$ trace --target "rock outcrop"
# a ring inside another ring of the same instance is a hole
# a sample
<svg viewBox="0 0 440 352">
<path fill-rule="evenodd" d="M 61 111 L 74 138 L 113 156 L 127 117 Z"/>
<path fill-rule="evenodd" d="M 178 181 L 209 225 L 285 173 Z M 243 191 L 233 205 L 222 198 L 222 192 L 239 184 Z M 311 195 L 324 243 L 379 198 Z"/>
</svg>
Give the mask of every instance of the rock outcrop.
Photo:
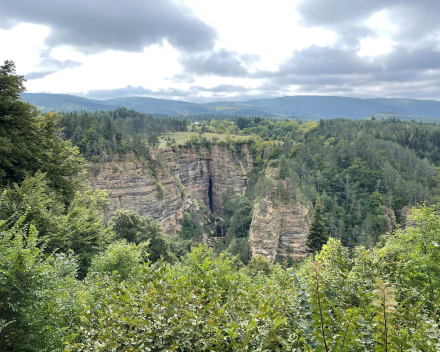
<svg viewBox="0 0 440 352">
<path fill-rule="evenodd" d="M 265 200 L 255 203 L 251 227 L 249 237 L 249 243 L 252 256 L 261 255 L 271 262 L 276 260 L 282 262 L 291 258 L 295 261 L 299 261 L 307 255 L 307 248 L 305 244 L 309 227 L 309 218 L 308 220 L 309 209 L 299 203 L 293 204 L 281 204 L 275 207 L 271 201 Z"/>
<path fill-rule="evenodd" d="M 228 201 L 236 198 L 237 195 L 243 195 L 248 181 L 248 176 L 252 170 L 253 165 L 253 161 L 246 146 L 241 151 L 236 157 L 231 153 L 226 153 L 216 146 L 212 152 L 209 164 L 209 168 L 212 184 L 212 211 L 218 213 L 223 205 L 223 196 L 227 202 Z"/>
<path fill-rule="evenodd" d="M 151 217 L 161 222 L 165 231 L 174 231 L 179 225 L 179 219 L 183 216 L 182 208 L 183 202 L 179 186 L 175 179 L 170 174 L 162 173 L 157 177 L 163 188 L 163 197 L 159 192 L 156 179 L 151 174 L 145 163 L 136 161 L 133 157 L 123 161 L 116 161 L 102 164 L 99 174 L 95 177 L 89 180 L 93 188 L 107 190 L 109 205 L 104 217 L 106 222 L 115 214 L 116 210 L 132 210 L 137 212 L 141 215 Z"/>
<path fill-rule="evenodd" d="M 307 248 L 305 244 L 310 224 L 310 208 L 293 199 L 294 197 L 289 196 L 281 198 L 275 194 L 275 186 L 269 191 L 269 195 L 255 203 L 253 211 L 253 216 L 249 236 L 249 245 L 252 256 L 261 255 L 271 262 L 276 261 L 284 262 L 290 258 L 294 261 L 299 261 L 307 255 Z M 279 182 L 276 177 L 276 171 L 268 169 L 266 177 Z M 283 181 L 283 185 L 287 189 L 286 185 L 287 181 Z"/>
<path fill-rule="evenodd" d="M 152 154 L 156 167 L 154 176 L 147 163 L 136 160 L 134 156 L 128 156 L 122 161 L 113 161 L 100 165 L 100 172 L 94 177 L 89 178 L 92 187 L 106 190 L 108 194 L 109 206 L 104 218 L 107 222 L 117 210 L 133 210 L 144 216 L 149 216 L 161 222 L 165 232 L 172 234 L 179 229 L 183 212 L 192 210 L 201 213 L 219 213 L 225 202 L 232 200 L 238 195 L 244 195 L 249 175 L 252 170 L 253 162 L 245 144 L 240 151 L 232 151 L 215 146 L 212 150 L 191 148 L 155 150 Z M 289 196 L 284 202 L 273 195 L 277 192 L 273 182 L 267 197 L 255 203 L 249 238 L 251 255 L 262 255 L 270 261 L 278 260 L 282 261 L 292 258 L 295 262 L 307 255 L 305 244 L 309 226 L 309 208 Z M 268 168 L 266 175 L 268 179 L 278 182 L 276 169 Z M 287 190 L 287 181 L 284 181 Z"/>
<path fill-rule="evenodd" d="M 161 222 L 166 232 L 174 232 L 179 228 L 179 224 L 184 212 L 185 197 L 198 201 L 213 212 L 218 212 L 221 208 L 223 199 L 228 201 L 245 192 L 248 176 L 252 168 L 252 160 L 245 144 L 239 153 L 235 155 L 230 151 L 216 146 L 210 151 L 206 149 L 183 148 L 176 152 L 171 149 L 158 150 L 152 151 L 152 158 L 156 160 L 157 168 L 157 176 L 153 177 L 145 162 L 136 161 L 133 155 L 127 157 L 122 161 L 114 161 L 102 164 L 98 175 L 89 179 L 92 187 L 106 190 L 108 194 L 109 204 L 108 210 L 105 215 L 106 221 L 118 210 L 131 210 L 136 211 L 143 216 L 149 216 Z M 163 196 L 160 191 L 157 182 L 163 186 Z M 181 192 L 182 185 L 185 196 Z"/>
</svg>

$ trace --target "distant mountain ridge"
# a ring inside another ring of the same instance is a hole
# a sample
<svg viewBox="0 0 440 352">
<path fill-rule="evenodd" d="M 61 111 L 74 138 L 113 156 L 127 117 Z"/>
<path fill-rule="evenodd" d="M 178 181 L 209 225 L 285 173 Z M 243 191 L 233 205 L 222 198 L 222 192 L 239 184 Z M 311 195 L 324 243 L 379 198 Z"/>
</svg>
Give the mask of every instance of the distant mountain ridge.
<svg viewBox="0 0 440 352">
<path fill-rule="evenodd" d="M 214 102 L 199 104 L 182 101 L 160 99 L 145 97 L 131 97 L 101 100 L 94 100 L 66 94 L 31 93 L 21 93 L 22 99 L 38 107 L 44 112 L 53 111 L 62 112 L 69 112 L 83 110 L 89 111 L 112 110 L 118 107 L 123 107 L 145 113 L 169 115 L 173 116 L 210 114 L 244 116 L 256 115 L 263 116 L 292 117 L 314 120 L 343 117 L 357 119 L 379 115 L 421 116 L 435 118 L 440 118 L 440 101 L 429 100 L 386 98 L 361 99 L 357 98 L 330 96 L 290 96 L 268 99 L 256 99 L 243 102 Z"/>
</svg>

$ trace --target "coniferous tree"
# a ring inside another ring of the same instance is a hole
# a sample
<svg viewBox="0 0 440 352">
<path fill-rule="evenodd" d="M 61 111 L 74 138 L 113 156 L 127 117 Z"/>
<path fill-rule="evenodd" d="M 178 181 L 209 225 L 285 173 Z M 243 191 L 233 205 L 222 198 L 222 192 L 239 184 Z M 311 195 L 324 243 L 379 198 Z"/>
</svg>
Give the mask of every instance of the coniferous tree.
<svg viewBox="0 0 440 352">
<path fill-rule="evenodd" d="M 319 199 L 315 206 L 311 226 L 308 235 L 306 245 L 308 246 L 311 253 L 315 253 L 321 250 L 323 245 L 326 244 L 329 238 L 328 233 L 327 227 L 325 223 L 325 220 L 323 216 L 322 207 Z"/>
<path fill-rule="evenodd" d="M 149 144 L 150 148 L 154 148 L 153 149 L 159 146 L 159 139 L 158 137 L 154 132 L 147 137 L 148 146 Z"/>
<path fill-rule="evenodd" d="M 63 195 L 65 201 L 71 201 L 74 195 L 79 176 L 84 168 L 83 161 L 77 148 L 71 146 L 71 141 L 62 141 L 57 133 L 61 132 L 57 129 L 58 116 L 53 113 L 41 115 L 36 107 L 22 101 L 20 94 L 25 91 L 24 84 L 25 80 L 23 76 L 16 74 L 14 61 L 5 61 L 4 65 L 0 66 L 0 188 L 13 183 L 21 183 L 26 176 L 34 174 L 38 171 L 46 173 L 51 187 Z"/>
<path fill-rule="evenodd" d="M 283 179 L 287 178 L 289 175 L 289 170 L 287 162 L 287 160 L 284 154 L 283 154 L 280 159 L 280 178 Z"/>
</svg>

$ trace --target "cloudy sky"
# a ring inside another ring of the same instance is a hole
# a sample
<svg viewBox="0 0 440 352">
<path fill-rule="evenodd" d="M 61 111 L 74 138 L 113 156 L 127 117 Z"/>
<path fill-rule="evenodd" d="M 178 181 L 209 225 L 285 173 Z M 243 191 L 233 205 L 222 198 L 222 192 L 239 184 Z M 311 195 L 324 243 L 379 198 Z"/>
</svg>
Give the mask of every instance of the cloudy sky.
<svg viewBox="0 0 440 352">
<path fill-rule="evenodd" d="M 15 60 L 19 74 L 26 75 L 28 92 L 68 93 L 98 99 L 128 96 L 146 96 L 200 102 L 219 100 L 241 100 L 288 95 L 335 95 L 359 97 L 408 97 L 440 100 L 440 0 L 281 0 L 262 1 L 246 0 L 0 0 L 0 60 Z"/>
</svg>

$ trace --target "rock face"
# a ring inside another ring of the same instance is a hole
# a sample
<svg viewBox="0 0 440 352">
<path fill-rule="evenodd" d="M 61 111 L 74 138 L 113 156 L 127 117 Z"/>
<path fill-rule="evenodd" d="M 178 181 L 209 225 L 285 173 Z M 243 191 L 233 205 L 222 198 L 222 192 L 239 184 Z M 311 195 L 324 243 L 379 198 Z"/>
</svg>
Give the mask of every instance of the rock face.
<svg viewBox="0 0 440 352">
<path fill-rule="evenodd" d="M 248 181 L 248 176 L 252 170 L 253 165 L 253 161 L 247 148 L 242 148 L 241 152 L 236 156 L 233 156 L 232 153 L 224 153 L 220 148 L 216 147 L 212 150 L 209 166 L 209 171 L 211 176 L 212 186 L 212 211 L 217 213 L 222 208 L 223 202 L 222 197 L 224 196 L 226 201 L 235 199 L 237 195 L 243 195 Z"/>
<path fill-rule="evenodd" d="M 122 161 L 114 161 L 100 165 L 100 171 L 97 176 L 90 177 L 90 184 L 95 188 L 106 190 L 108 194 L 109 206 L 105 214 L 105 221 L 109 220 L 117 210 L 133 210 L 144 216 L 151 217 L 161 222 L 165 232 L 172 234 L 180 228 L 180 221 L 185 211 L 192 210 L 205 213 L 219 213 L 224 203 L 234 199 L 238 195 L 244 194 L 253 163 L 245 144 L 239 151 L 223 149 L 216 146 L 212 150 L 187 148 L 175 151 L 168 149 L 152 151 L 152 157 L 157 165 L 155 178 L 145 162 L 137 161 L 134 156 L 127 157 Z M 264 256 L 270 261 L 278 260 L 283 261 L 291 258 L 296 261 L 307 255 L 305 243 L 309 227 L 309 207 L 295 201 L 290 196 L 287 201 L 276 200 L 273 196 L 277 188 L 273 186 L 267 197 L 255 203 L 249 238 L 251 254 Z M 268 179 L 279 182 L 273 169 L 265 173 Z M 163 191 L 159 191 L 162 185 Z"/>
<path fill-rule="evenodd" d="M 283 201 L 279 199 L 275 203 L 270 199 L 274 199 L 273 194 L 275 187 L 273 189 L 269 196 L 256 202 L 254 206 L 253 215 L 249 236 L 249 245 L 252 256 L 260 255 L 272 262 L 276 260 L 282 262 L 290 258 L 294 261 L 299 261 L 307 255 L 307 247 L 305 245 L 310 224 L 310 208 L 302 204 L 298 201 L 294 201 L 289 197 Z M 272 174 L 267 176 L 273 176 L 274 172 L 268 172 Z"/>
<path fill-rule="evenodd" d="M 93 187 L 106 190 L 109 197 L 109 207 L 104 219 L 108 220 L 117 210 L 131 210 L 136 211 L 143 216 L 149 216 L 161 222 L 165 231 L 171 233 L 178 229 L 185 207 L 185 196 L 199 202 L 213 212 L 218 212 L 221 208 L 223 198 L 227 201 L 234 199 L 238 195 L 243 195 L 246 187 L 248 176 L 252 168 L 252 160 L 245 145 L 240 152 L 234 154 L 230 151 L 216 146 L 211 151 L 204 149 L 197 151 L 193 148 L 184 148 L 176 152 L 170 149 L 152 151 L 152 156 L 158 166 L 157 178 L 153 177 L 151 172 L 144 163 L 135 160 L 134 156 L 128 157 L 123 161 L 116 161 L 103 164 L 98 175 L 91 178 L 90 182 Z M 163 187 L 163 196 L 161 196 L 157 184 L 158 180 Z M 184 190 L 184 197 L 181 192 L 182 185 Z"/>
<path fill-rule="evenodd" d="M 307 255 L 307 248 L 305 244 L 309 227 L 309 222 L 308 218 L 309 210 L 308 208 L 298 203 L 294 205 L 288 204 L 277 205 L 274 209 L 273 202 L 264 200 L 256 203 L 254 210 L 249 239 L 250 248 L 252 256 L 261 255 L 271 262 L 276 260 L 282 262 L 286 260 L 290 257 L 295 261 L 299 261 Z"/>
<path fill-rule="evenodd" d="M 164 173 L 160 174 L 158 178 L 163 187 L 163 197 L 160 196 L 156 183 L 156 179 L 152 176 L 150 170 L 147 169 L 145 163 L 137 162 L 132 157 L 130 161 L 123 161 L 106 163 L 101 166 L 100 173 L 94 178 L 90 180 L 92 187 L 100 189 L 106 190 L 108 194 L 109 207 L 105 214 L 105 221 L 107 221 L 115 214 L 116 210 L 132 210 L 137 212 L 141 215 L 151 217 L 161 222 L 164 227 L 165 231 L 172 231 L 178 227 L 178 220 L 183 216 L 182 208 L 183 202 L 180 190 L 176 181 L 171 175 Z"/>
</svg>

